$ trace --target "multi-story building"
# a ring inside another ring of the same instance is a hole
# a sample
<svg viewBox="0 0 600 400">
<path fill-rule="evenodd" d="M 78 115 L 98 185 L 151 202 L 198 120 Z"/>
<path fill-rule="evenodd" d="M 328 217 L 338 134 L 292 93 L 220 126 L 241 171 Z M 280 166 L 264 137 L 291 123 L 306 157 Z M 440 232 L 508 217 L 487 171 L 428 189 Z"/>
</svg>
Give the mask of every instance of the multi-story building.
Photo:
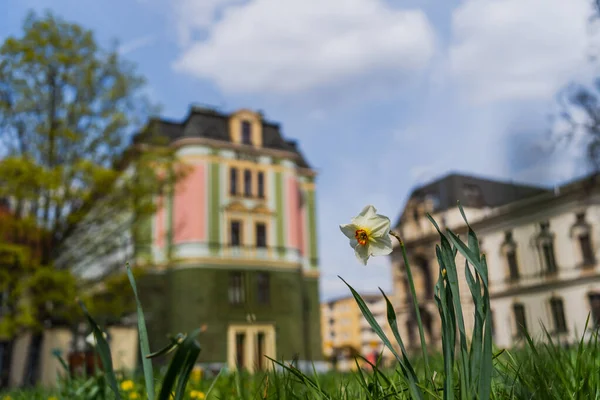
<svg viewBox="0 0 600 400">
<path fill-rule="evenodd" d="M 466 233 L 466 226 L 456 205 L 457 199 L 462 204 L 470 224 L 478 236 L 488 266 L 494 341 L 496 345 L 503 347 L 513 346 L 519 341 L 525 328 L 534 338 L 543 334 L 543 326 L 560 341 L 572 340 L 583 334 L 587 317 L 591 314 L 591 326 L 600 323 L 600 266 L 597 261 L 597 250 L 600 244 L 600 189 L 593 176 L 552 189 L 542 188 L 451 174 L 413 191 L 395 228 L 403 237 L 413 273 L 428 342 L 440 345 L 440 326 L 438 312 L 433 300 L 433 288 L 438 275 L 435 244 L 439 242 L 439 236 L 424 214 L 430 213 L 443 229 L 447 227 L 464 237 Z M 395 294 L 402 334 L 414 346 L 419 346 L 417 328 L 411 306 L 404 265 L 400 251 L 397 247 L 391 256 L 393 267 Z M 473 322 L 470 294 L 464 278 L 464 270 L 459 266 L 460 288 L 469 329 Z M 457 257 L 457 266 L 465 265 L 460 253 Z"/>
<path fill-rule="evenodd" d="M 266 356 L 281 360 L 317 361 L 322 359 L 320 332 L 315 195 L 315 171 L 310 168 L 294 141 L 283 139 L 280 125 L 265 120 L 261 113 L 244 109 L 228 114 L 193 106 L 184 121 L 153 120 L 149 126 L 167 139 L 176 150 L 179 161 L 187 165 L 186 174 L 171 194 L 158 199 L 158 213 L 146 224 L 146 237 L 137 239 L 151 244 L 144 248 L 138 247 L 137 259 L 151 260 L 151 267 L 140 286 L 147 317 L 152 348 L 162 346 L 168 333 L 189 332 L 200 326 L 206 328 L 199 339 L 202 346 L 200 362 L 251 370 L 271 366 Z M 143 134 L 136 141 L 144 142 Z"/>
<path fill-rule="evenodd" d="M 369 324 L 362 314 L 353 296 L 344 296 L 321 304 L 321 324 L 324 353 L 326 357 L 338 370 L 352 370 L 356 367 L 355 358 L 357 354 L 368 359 L 372 362 L 375 361 L 375 354 L 379 355 L 383 350 L 382 358 L 385 363 L 391 359 L 389 350 L 385 350 L 382 341 Z M 381 326 L 388 337 L 394 343 L 386 316 L 386 301 L 380 294 L 363 294 L 361 296 L 369 308 L 377 322 Z M 363 364 L 359 359 L 359 364 Z"/>
</svg>

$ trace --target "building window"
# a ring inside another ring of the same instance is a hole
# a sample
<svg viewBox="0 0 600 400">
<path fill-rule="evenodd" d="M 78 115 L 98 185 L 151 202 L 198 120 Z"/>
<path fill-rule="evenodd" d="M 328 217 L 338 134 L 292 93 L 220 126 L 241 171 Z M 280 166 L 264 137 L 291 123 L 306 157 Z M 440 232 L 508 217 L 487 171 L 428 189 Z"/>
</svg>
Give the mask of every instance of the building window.
<svg viewBox="0 0 600 400">
<path fill-rule="evenodd" d="M 415 206 L 412 211 L 413 220 L 417 223 L 418 223 L 420 218 L 419 216 L 419 212 L 417 208 Z"/>
<path fill-rule="evenodd" d="M 502 251 L 505 255 L 508 268 L 508 275 L 509 281 L 514 281 L 519 279 L 519 273 L 517 257 L 517 248 L 516 244 L 514 240 L 512 231 L 506 231 L 504 241 L 502 247 Z"/>
<path fill-rule="evenodd" d="M 256 226 L 256 247 L 263 248 L 267 247 L 266 228 L 266 224 L 262 223 L 257 223 Z"/>
<path fill-rule="evenodd" d="M 557 271 L 557 267 L 555 259 L 553 243 L 549 241 L 542 244 L 542 249 L 544 261 L 547 273 L 554 273 Z"/>
<path fill-rule="evenodd" d="M 539 248 L 541 253 L 543 263 L 547 274 L 551 274 L 557 272 L 557 266 L 555 257 L 555 253 L 553 243 L 554 238 L 550 230 L 550 225 L 549 221 L 544 221 L 540 223 L 540 230 L 541 230 L 537 239 Z"/>
<path fill-rule="evenodd" d="M 265 197 L 264 192 L 264 173 L 261 171 L 259 171 L 257 176 L 258 196 L 259 198 L 263 198 Z"/>
<path fill-rule="evenodd" d="M 590 234 L 587 232 L 582 234 L 578 237 L 583 259 L 583 264 L 586 266 L 595 265 L 595 256 L 591 241 Z"/>
<path fill-rule="evenodd" d="M 231 272 L 230 276 L 229 287 L 229 303 L 235 305 L 239 304 L 243 304 L 245 300 L 245 294 L 244 289 L 243 276 L 242 272 L 235 271 L 237 272 Z"/>
<path fill-rule="evenodd" d="M 510 280 L 514 281 L 519 279 L 519 273 L 517 260 L 516 251 L 515 249 L 511 249 L 506 253 L 507 263 L 508 263 Z"/>
<path fill-rule="evenodd" d="M 240 221 L 231 221 L 230 226 L 230 242 L 231 246 L 235 247 L 239 247 L 241 244 L 242 229 L 242 225 Z"/>
<path fill-rule="evenodd" d="M 237 193 L 237 169 L 235 168 L 231 168 L 230 171 L 230 194 L 232 195 L 236 195 Z"/>
<path fill-rule="evenodd" d="M 523 304 L 518 303 L 513 305 L 513 309 L 518 338 L 519 337 L 523 337 L 527 330 L 526 318 L 525 313 L 525 308 Z"/>
<path fill-rule="evenodd" d="M 551 298 L 550 302 L 552 314 L 556 334 L 557 333 L 562 333 L 567 332 L 567 326 L 564 311 L 563 303 L 562 299 L 558 298 Z"/>
<path fill-rule="evenodd" d="M 591 312 L 591 317 L 595 326 L 597 327 L 600 326 L 600 293 L 591 293 L 588 295 L 590 304 Z"/>
<path fill-rule="evenodd" d="M 251 125 L 249 121 L 243 121 L 241 122 L 242 140 L 242 144 L 248 145 L 252 145 L 251 134 Z"/>
<path fill-rule="evenodd" d="M 250 170 L 246 169 L 245 171 L 244 169 L 244 195 L 248 197 L 252 196 L 252 175 Z"/>
<path fill-rule="evenodd" d="M 259 304 L 265 305 L 270 303 L 270 278 L 268 273 L 264 272 L 259 272 L 257 275 L 257 299 Z"/>
</svg>

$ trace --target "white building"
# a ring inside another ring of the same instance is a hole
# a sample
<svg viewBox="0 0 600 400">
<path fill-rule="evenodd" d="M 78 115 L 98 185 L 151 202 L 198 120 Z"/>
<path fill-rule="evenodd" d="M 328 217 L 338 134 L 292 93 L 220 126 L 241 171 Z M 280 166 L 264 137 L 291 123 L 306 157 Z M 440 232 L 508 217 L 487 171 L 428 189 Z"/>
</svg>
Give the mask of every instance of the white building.
<svg viewBox="0 0 600 400">
<path fill-rule="evenodd" d="M 465 238 L 466 226 L 456 205 L 457 199 L 462 204 L 470 224 L 480 240 L 481 250 L 486 256 L 488 265 L 494 340 L 498 347 L 514 346 L 520 341 L 522 325 L 535 339 L 545 334 L 542 325 L 560 342 L 581 338 L 589 314 L 591 329 L 600 322 L 600 268 L 596 257 L 600 243 L 600 184 L 590 177 L 564 185 L 553 190 L 455 174 L 451 174 L 413 191 L 395 228 L 404 240 L 414 276 L 428 342 L 440 345 L 440 327 L 438 311 L 433 300 L 433 289 L 438 276 L 438 265 L 434 248 L 440 237 L 424 214 L 430 213 L 442 228 L 447 227 Z M 410 297 L 400 251 L 397 247 L 391 256 L 393 267 L 395 297 L 402 336 L 414 347 L 419 346 L 417 326 L 411 312 Z M 464 278 L 464 259 L 458 254 L 456 263 L 461 281 L 460 289 L 468 330 L 472 324 L 471 296 Z"/>
</svg>

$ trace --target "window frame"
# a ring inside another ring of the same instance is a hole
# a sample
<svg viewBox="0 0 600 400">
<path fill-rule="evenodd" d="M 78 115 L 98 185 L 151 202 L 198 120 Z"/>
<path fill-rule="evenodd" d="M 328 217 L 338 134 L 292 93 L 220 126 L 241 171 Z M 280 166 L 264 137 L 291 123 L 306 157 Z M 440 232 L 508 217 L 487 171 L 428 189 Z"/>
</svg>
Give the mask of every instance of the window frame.
<svg viewBox="0 0 600 400">
<path fill-rule="evenodd" d="M 231 219 L 229 222 L 229 235 L 230 247 L 243 247 L 243 221 L 240 219 Z M 238 243 L 236 244 L 233 239 L 234 225 L 237 225 L 238 232 L 237 233 L 238 239 Z"/>
<path fill-rule="evenodd" d="M 267 225 L 265 222 L 261 221 L 257 221 L 256 223 L 255 221 L 255 243 L 254 243 L 256 248 L 267 248 L 268 246 L 268 230 Z M 262 227 L 264 230 L 264 243 L 259 243 L 259 227 Z"/>
<path fill-rule="evenodd" d="M 245 279 L 243 271 L 230 271 L 229 275 L 228 290 L 228 299 L 230 305 L 237 306 L 245 304 L 246 302 Z"/>
</svg>

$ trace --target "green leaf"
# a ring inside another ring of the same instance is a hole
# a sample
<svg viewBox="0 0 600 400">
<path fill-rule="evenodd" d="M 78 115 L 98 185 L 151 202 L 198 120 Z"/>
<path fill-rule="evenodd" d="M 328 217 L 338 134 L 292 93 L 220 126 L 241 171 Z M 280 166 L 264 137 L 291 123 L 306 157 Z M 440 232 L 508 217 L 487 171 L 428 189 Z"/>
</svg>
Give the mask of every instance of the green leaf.
<svg viewBox="0 0 600 400">
<path fill-rule="evenodd" d="M 151 358 L 155 358 L 169 353 L 176 349 L 179 344 L 187 337 L 187 335 L 179 333 L 173 337 L 170 338 L 171 342 L 168 345 L 161 349 L 153 353 L 147 355 L 146 358 L 151 359 Z"/>
<path fill-rule="evenodd" d="M 109 347 L 103 335 L 102 331 L 88 312 L 83 302 L 79 300 L 79 304 L 85 315 L 91 328 L 96 341 L 96 348 L 101 358 L 104 374 L 108 380 L 108 383 L 114 394 L 117 400 L 121 399 L 120 393 L 118 387 L 116 377 L 113 368 L 112 360 Z"/>
<path fill-rule="evenodd" d="M 369 324 L 385 345 L 392 353 L 399 363 L 401 368 L 409 383 L 409 389 L 413 399 L 423 399 L 423 395 L 419 388 L 415 384 L 411 383 L 409 376 L 408 367 L 392 345 L 391 343 L 376 320 L 360 295 L 342 278 L 338 276 L 349 288 L 363 315 Z"/>
<path fill-rule="evenodd" d="M 200 347 L 195 338 L 201 330 L 197 329 L 189 335 L 178 345 L 174 355 L 170 363 L 162 383 L 161 389 L 158 396 L 158 400 L 171 400 L 171 396 L 175 394 L 175 400 L 179 400 L 183 399 L 184 391 L 191 372 L 198 356 L 200 352 Z"/>
<path fill-rule="evenodd" d="M 142 306 L 138 294 L 136 283 L 132 271 L 128 262 L 126 266 L 128 276 L 135 298 L 137 306 L 137 315 L 140 344 L 140 349 L 142 356 L 142 364 L 144 373 L 147 396 L 149 400 L 154 400 L 155 396 L 154 389 L 154 375 L 152 361 L 147 357 L 150 353 L 149 343 L 147 329 Z"/>
</svg>

